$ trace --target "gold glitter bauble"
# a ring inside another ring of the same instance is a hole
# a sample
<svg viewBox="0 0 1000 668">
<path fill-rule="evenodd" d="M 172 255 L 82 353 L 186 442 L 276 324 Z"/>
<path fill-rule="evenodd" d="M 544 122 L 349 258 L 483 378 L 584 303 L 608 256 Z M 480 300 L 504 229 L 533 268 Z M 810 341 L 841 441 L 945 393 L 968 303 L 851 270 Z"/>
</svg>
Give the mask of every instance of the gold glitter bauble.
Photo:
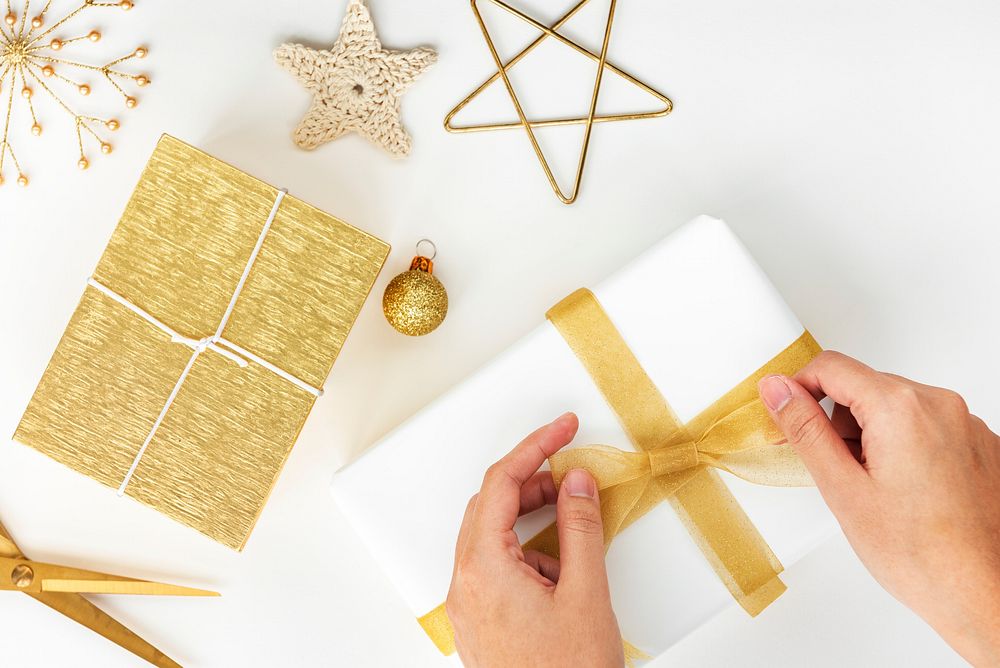
<svg viewBox="0 0 1000 668">
<path fill-rule="evenodd" d="M 439 280 L 431 274 L 420 270 L 409 270 L 395 277 L 386 288 L 383 299 L 383 309 L 390 324 L 401 333 L 411 336 L 421 336 L 429 333 L 438 327 L 445 318 L 448 308 L 448 299 L 446 290 Z"/>
<path fill-rule="evenodd" d="M 432 274 L 433 264 L 429 258 L 417 255 L 411 263 L 411 269 L 395 277 L 387 286 L 383 298 L 383 309 L 388 322 L 398 331 L 409 336 L 419 336 L 427 334 L 436 329 L 445 318 L 448 308 L 448 296 L 443 284 Z"/>
</svg>

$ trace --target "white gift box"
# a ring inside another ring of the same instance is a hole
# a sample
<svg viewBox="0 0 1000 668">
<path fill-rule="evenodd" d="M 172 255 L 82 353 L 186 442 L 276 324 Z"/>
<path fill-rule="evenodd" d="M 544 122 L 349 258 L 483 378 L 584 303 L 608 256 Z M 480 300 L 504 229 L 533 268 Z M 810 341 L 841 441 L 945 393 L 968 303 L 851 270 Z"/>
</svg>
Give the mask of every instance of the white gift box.
<svg viewBox="0 0 1000 668">
<path fill-rule="evenodd" d="M 604 444 L 631 450 L 628 438 L 586 371 L 552 324 L 545 322 L 484 368 L 400 426 L 353 463 L 335 475 L 332 487 L 336 502 L 418 619 L 444 602 L 450 582 L 456 537 L 468 499 L 479 490 L 484 470 L 536 428 L 570 409 L 580 417 L 580 429 L 573 445 Z M 804 329 L 750 255 L 722 220 L 701 216 L 682 227 L 592 290 L 647 373 L 681 420 L 685 423 L 796 340 Z M 618 536 L 608 551 L 607 563 L 614 606 L 624 638 L 649 654 L 658 655 L 725 607 L 735 603 L 668 503 L 662 503 Z M 776 488 L 754 485 L 722 472 L 730 489 L 783 564 L 789 566 L 834 532 L 837 525 L 814 488 Z M 516 528 L 524 541 L 554 519 L 550 509 L 523 519 Z"/>
</svg>

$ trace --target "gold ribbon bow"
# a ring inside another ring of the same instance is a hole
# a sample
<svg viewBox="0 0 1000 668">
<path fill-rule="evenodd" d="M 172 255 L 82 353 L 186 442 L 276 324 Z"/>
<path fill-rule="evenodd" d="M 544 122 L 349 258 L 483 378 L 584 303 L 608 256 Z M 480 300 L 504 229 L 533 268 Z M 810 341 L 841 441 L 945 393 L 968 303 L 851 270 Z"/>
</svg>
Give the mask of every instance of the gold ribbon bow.
<svg viewBox="0 0 1000 668">
<path fill-rule="evenodd" d="M 755 399 L 733 408 L 695 438 L 690 437 L 686 429 L 679 429 L 660 446 L 649 450 L 623 451 L 610 446 L 598 445 L 571 449 L 556 454 L 549 460 L 553 477 L 558 488 L 569 469 L 586 468 L 594 477 L 601 494 L 606 544 L 625 527 L 649 509 L 639 504 L 651 484 L 657 483 L 656 496 L 660 498 L 674 494 L 705 466 L 723 470 L 753 483 L 774 486 L 808 486 L 813 484 L 809 473 L 791 448 L 778 442 L 783 438 L 759 400 Z"/>
<path fill-rule="evenodd" d="M 812 482 L 802 463 L 783 439 L 758 398 L 757 381 L 770 374 L 794 375 L 822 350 L 808 331 L 685 425 L 681 422 L 637 360 L 591 291 L 582 289 L 568 296 L 546 314 L 577 356 L 617 416 L 636 451 L 627 452 L 603 445 L 564 450 L 549 459 L 557 485 L 571 468 L 585 468 L 595 476 L 600 490 L 605 544 L 660 503 L 669 501 L 716 573 L 742 607 L 754 617 L 786 590 L 778 576 L 783 567 L 715 470 L 721 469 L 757 484 L 780 486 L 810 486 Z M 443 653 L 454 653 L 453 630 L 442 605 L 417 620 Z M 524 550 L 537 550 L 558 558 L 557 527 L 553 524 L 525 543 Z"/>
</svg>

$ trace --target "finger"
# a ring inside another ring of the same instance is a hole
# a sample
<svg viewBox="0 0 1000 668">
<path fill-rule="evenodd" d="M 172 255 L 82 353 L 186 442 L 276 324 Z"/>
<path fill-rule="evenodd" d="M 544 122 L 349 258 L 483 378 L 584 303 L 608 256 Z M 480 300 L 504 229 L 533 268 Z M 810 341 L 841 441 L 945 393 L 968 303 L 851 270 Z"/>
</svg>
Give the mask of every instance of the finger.
<svg viewBox="0 0 1000 668">
<path fill-rule="evenodd" d="M 478 494 L 471 497 L 467 505 L 457 539 L 453 571 L 453 576 L 458 567 L 460 561 L 466 547 L 478 499 Z"/>
<path fill-rule="evenodd" d="M 862 434 L 862 430 L 850 409 L 840 404 L 835 404 L 831 417 L 831 421 L 837 434 L 841 436 L 844 440 L 860 440 Z"/>
<path fill-rule="evenodd" d="M 559 592 L 597 605 L 610 598 L 604 556 L 603 526 L 598 492 L 595 480 L 586 470 L 574 469 L 567 473 L 561 484 L 557 504 L 557 525 L 561 566 L 560 573 Z"/>
<path fill-rule="evenodd" d="M 557 491 L 550 471 L 540 471 L 527 480 L 521 488 L 519 517 L 546 506 L 555 504 L 557 500 Z"/>
<path fill-rule="evenodd" d="M 855 460 L 864 466 L 865 460 L 862 444 L 862 431 L 850 409 L 840 404 L 835 404 L 831 417 L 831 422 L 836 432 L 844 441 Z"/>
<path fill-rule="evenodd" d="M 807 467 L 820 490 L 832 506 L 852 496 L 855 487 L 867 473 L 853 457 L 846 443 L 837 433 L 822 407 L 808 391 L 795 381 L 783 376 L 768 376 L 761 380 L 759 386 L 761 397 L 770 414 Z"/>
<path fill-rule="evenodd" d="M 578 428 L 578 419 L 571 413 L 567 413 L 548 425 L 544 426 L 527 437 L 502 459 L 490 467 L 484 478 L 474 525 L 476 531 L 504 531 L 512 529 L 520 509 L 521 488 L 550 456 L 572 440 Z"/>
<path fill-rule="evenodd" d="M 831 351 L 824 351 L 794 376 L 794 380 L 804 388 L 817 400 L 829 395 L 836 403 L 849 407 L 863 428 L 867 406 L 878 405 L 884 402 L 884 389 L 888 379 L 882 374 L 854 359 L 843 354 Z"/>
<path fill-rule="evenodd" d="M 524 561 L 541 575 L 554 584 L 558 583 L 560 575 L 560 561 L 546 554 L 533 550 L 529 550 L 524 553 Z"/>
</svg>

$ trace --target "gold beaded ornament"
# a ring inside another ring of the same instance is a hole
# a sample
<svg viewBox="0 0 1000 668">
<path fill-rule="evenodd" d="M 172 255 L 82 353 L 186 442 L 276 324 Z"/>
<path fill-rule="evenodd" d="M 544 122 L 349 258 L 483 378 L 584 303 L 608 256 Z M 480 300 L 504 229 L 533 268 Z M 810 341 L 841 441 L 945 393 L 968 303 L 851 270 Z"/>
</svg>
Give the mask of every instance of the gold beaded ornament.
<svg viewBox="0 0 1000 668">
<path fill-rule="evenodd" d="M 31 0 L 25 0 L 20 12 L 16 11 L 10 0 L 5 0 L 6 14 L 0 24 L 0 106 L 5 102 L 6 112 L 0 144 L 0 186 L 4 183 L 3 165 L 8 158 L 17 170 L 17 184 L 27 187 L 29 179 L 15 153 L 10 134 L 16 96 L 24 100 L 32 124 L 29 129 L 34 137 L 43 135 L 43 127 L 36 112 L 36 92 L 42 92 L 73 119 L 79 151 L 77 165 L 83 171 L 91 165 L 84 148 L 85 136 L 93 139 L 102 154 L 110 154 L 114 146 L 97 133 L 99 125 L 112 132 L 120 128 L 120 121 L 111 117 L 104 118 L 79 114 L 64 97 L 66 89 L 82 97 L 88 97 L 93 91 L 92 82 L 77 80 L 93 72 L 99 75 L 121 94 L 125 109 L 135 109 L 139 99 L 123 88 L 122 83 L 129 81 L 142 88 L 150 83 L 149 75 L 127 73 L 116 68 L 128 60 L 146 58 L 149 49 L 142 45 L 127 54 L 102 65 L 93 65 L 62 56 L 65 49 L 71 51 L 77 43 L 96 43 L 102 39 L 102 33 L 95 28 L 77 36 L 67 37 L 58 33 L 67 23 L 88 10 L 114 8 L 127 11 L 134 7 L 132 0 L 105 1 L 85 0 L 73 10 L 50 23 L 46 15 L 56 0 L 46 0 L 38 13 L 31 12 Z"/>
<path fill-rule="evenodd" d="M 435 245 L 429 239 L 421 239 L 416 246 L 416 255 L 411 262 L 410 269 L 396 276 L 387 286 L 383 298 L 383 310 L 388 321 L 397 331 L 409 336 L 422 336 L 435 330 L 445 318 L 448 310 L 448 295 L 443 285 L 433 274 L 433 261 L 437 253 Z M 429 257 L 422 254 L 420 250 L 422 244 L 430 245 L 431 253 Z"/>
</svg>

